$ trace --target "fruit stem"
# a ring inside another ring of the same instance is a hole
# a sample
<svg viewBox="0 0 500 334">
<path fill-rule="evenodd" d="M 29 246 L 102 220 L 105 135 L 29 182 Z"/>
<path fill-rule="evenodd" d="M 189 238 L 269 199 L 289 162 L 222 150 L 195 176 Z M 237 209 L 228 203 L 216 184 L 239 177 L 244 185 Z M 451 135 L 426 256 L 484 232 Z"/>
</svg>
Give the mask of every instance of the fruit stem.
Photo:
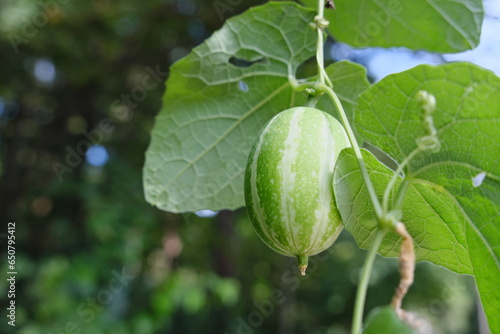
<svg viewBox="0 0 500 334">
<path fill-rule="evenodd" d="M 298 267 L 302 276 L 306 275 L 306 271 L 308 264 L 308 256 L 304 255 L 298 255 L 297 257 L 298 263 Z"/>
<path fill-rule="evenodd" d="M 346 114 L 338 97 L 334 91 L 329 87 L 325 85 L 319 85 L 320 89 L 326 92 L 334 103 L 338 111 L 338 112 L 356 156 L 358 163 L 363 179 L 371 200 L 374 210 L 379 221 L 385 220 L 384 216 L 384 212 L 379 201 L 368 173 L 358 144 L 353 131 L 347 118 Z"/>
<path fill-rule="evenodd" d="M 352 334 L 360 334 L 361 332 L 363 314 L 367 290 L 368 285 L 370 276 L 374 262 L 376 254 L 382 242 L 383 238 L 385 234 L 385 229 L 377 228 L 375 236 L 370 246 L 368 253 L 363 266 L 361 276 L 356 295 L 354 313 L 352 327 Z"/>
</svg>

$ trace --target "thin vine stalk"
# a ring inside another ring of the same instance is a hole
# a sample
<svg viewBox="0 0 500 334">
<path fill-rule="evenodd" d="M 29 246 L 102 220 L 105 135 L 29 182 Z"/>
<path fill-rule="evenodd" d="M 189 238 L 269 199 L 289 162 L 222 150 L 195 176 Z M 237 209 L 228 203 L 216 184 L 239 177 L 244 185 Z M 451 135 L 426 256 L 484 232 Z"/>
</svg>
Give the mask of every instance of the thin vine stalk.
<svg viewBox="0 0 500 334">
<path fill-rule="evenodd" d="M 389 212 L 389 200 L 390 194 L 394 187 L 396 183 L 398 178 L 403 172 L 403 170 L 407 165 L 417 154 L 421 152 L 420 148 L 417 148 L 408 155 L 403 162 L 399 165 L 397 169 L 391 178 L 384 192 L 382 206 L 383 212 Z M 404 191 L 402 192 L 400 191 L 398 196 L 396 202 L 400 203 L 400 198 L 404 196 Z M 400 206 L 395 206 L 398 207 Z"/>
<path fill-rule="evenodd" d="M 384 212 L 379 201 L 370 178 L 365 164 L 362 156 L 361 151 L 342 105 L 336 93 L 329 87 L 325 85 L 320 85 L 320 89 L 324 90 L 331 99 L 335 105 L 339 113 L 342 123 L 343 124 L 355 154 L 363 179 L 368 192 L 377 217 L 381 221 L 384 217 Z"/>
<path fill-rule="evenodd" d="M 365 304 L 367 289 L 368 285 L 376 254 L 382 242 L 385 233 L 383 229 L 377 228 L 375 237 L 372 242 L 368 251 L 363 267 L 361 274 L 360 281 L 357 290 L 352 326 L 352 334 L 360 334 L 361 332 L 363 316 L 363 312 Z"/>
<path fill-rule="evenodd" d="M 333 90 L 333 86 L 324 69 L 323 46 L 323 30 L 327 23 L 324 17 L 324 0 L 318 0 L 318 15 L 315 19 L 318 33 L 318 39 L 316 57 L 318 65 L 318 82 L 317 89 L 326 93 L 335 105 L 354 151 L 363 179 L 379 222 L 374 239 L 371 244 L 366 258 L 364 263 L 356 297 L 352 328 L 352 333 L 357 334 L 361 333 L 363 314 L 368 284 L 376 254 L 381 244 L 386 231 L 381 226 L 381 222 L 386 219 L 385 215 L 388 211 L 384 211 L 379 201 L 368 173 L 358 144 L 346 114 L 340 101 L 337 95 Z"/>
<path fill-rule="evenodd" d="M 315 19 L 316 23 L 318 37 L 317 40 L 316 56 L 318 68 L 318 82 L 320 85 L 325 83 L 332 87 L 332 83 L 327 74 L 324 68 L 324 36 L 323 29 L 327 26 L 327 22 L 324 17 L 324 0 L 318 0 L 318 14 Z"/>
<path fill-rule="evenodd" d="M 332 83 L 328 77 L 324 68 L 323 45 L 324 45 L 322 24 L 324 24 L 324 12 L 325 0 L 318 0 L 318 14 L 315 19 L 318 33 L 318 38 L 316 54 L 319 76 L 317 88 L 321 91 L 326 92 L 336 107 L 356 156 L 361 172 L 377 217 L 380 220 L 384 217 L 384 212 L 378 199 L 370 179 L 358 144 L 351 126 L 341 103 L 336 93 L 334 92 Z"/>
<path fill-rule="evenodd" d="M 315 19 L 318 33 L 318 37 L 316 55 L 319 75 L 317 88 L 321 91 L 326 92 L 336 107 L 356 156 L 361 172 L 377 217 L 380 222 L 384 217 L 384 212 L 376 194 L 370 179 L 358 144 L 351 126 L 341 103 L 336 93 L 334 92 L 332 83 L 328 77 L 324 68 L 323 45 L 324 45 L 323 34 L 323 30 L 327 25 L 327 20 L 325 24 L 324 12 L 325 2 L 324 0 L 318 0 L 318 14 Z"/>
</svg>

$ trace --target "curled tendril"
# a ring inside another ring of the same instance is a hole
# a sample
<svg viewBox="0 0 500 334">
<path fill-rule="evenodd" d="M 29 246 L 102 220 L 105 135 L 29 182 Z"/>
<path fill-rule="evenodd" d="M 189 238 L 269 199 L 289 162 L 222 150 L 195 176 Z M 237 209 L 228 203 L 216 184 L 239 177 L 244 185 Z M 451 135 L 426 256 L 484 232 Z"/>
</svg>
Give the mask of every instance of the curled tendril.
<svg viewBox="0 0 500 334">
<path fill-rule="evenodd" d="M 417 100 L 418 100 L 422 103 L 422 107 L 425 115 L 430 115 L 435 110 L 436 106 L 436 101 L 435 96 L 426 91 L 419 91 L 416 95 Z"/>
<path fill-rule="evenodd" d="M 422 110 L 422 124 L 426 132 L 426 135 L 418 138 L 416 141 L 417 145 L 421 150 L 433 152 L 434 153 L 439 152 L 441 145 L 440 141 L 437 135 L 437 131 L 434 125 L 432 114 L 436 108 L 436 99 L 433 95 L 426 91 L 419 91 L 416 96 L 417 100 L 419 100 L 421 104 Z"/>
<path fill-rule="evenodd" d="M 433 153 L 435 153 L 439 152 L 441 148 L 441 144 L 439 138 L 435 135 L 428 135 L 430 136 L 425 136 L 419 137 L 416 141 L 418 148 L 423 151 L 429 151 Z"/>
</svg>

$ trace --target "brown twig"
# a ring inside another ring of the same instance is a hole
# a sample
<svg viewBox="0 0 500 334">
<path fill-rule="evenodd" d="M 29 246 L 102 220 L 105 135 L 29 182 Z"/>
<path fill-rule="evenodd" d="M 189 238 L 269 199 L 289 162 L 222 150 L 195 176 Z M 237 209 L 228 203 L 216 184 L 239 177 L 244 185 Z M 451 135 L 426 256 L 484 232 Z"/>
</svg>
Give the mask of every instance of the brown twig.
<svg viewBox="0 0 500 334">
<path fill-rule="evenodd" d="M 400 250 L 399 259 L 399 270 L 401 277 L 399 285 L 396 290 L 391 302 L 391 305 L 401 317 L 404 313 L 401 308 L 402 301 L 413 282 L 414 278 L 415 260 L 415 256 L 412 238 L 406 229 L 404 223 L 398 222 L 396 226 L 396 231 L 403 239 Z"/>
</svg>

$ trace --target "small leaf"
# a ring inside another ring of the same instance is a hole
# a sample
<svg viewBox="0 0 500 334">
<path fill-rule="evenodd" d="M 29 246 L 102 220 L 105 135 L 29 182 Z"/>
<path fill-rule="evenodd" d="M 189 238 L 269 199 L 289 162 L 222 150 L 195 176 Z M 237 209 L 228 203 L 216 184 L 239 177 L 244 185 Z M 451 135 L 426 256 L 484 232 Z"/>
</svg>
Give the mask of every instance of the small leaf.
<svg viewBox="0 0 500 334">
<path fill-rule="evenodd" d="M 373 310 L 370 313 L 367 317 L 367 324 L 364 330 L 362 334 L 416 334 L 416 331 L 411 328 L 410 326 L 400 319 L 392 307 L 388 306 L 383 306 L 385 307 L 380 307 Z"/>
<path fill-rule="evenodd" d="M 336 10 L 325 10 L 325 16 L 330 21 L 329 30 L 336 40 L 358 47 L 374 46 L 385 47 L 405 47 L 416 50 L 423 49 L 436 52 L 447 53 L 453 53 L 473 49 L 478 45 L 482 22 L 484 15 L 481 0 L 458 1 L 450 0 L 427 0 L 423 1 L 397 0 L 380 1 L 376 0 L 335 0 Z M 317 5 L 317 1 L 311 0 L 303 0 L 303 2 L 314 9 Z"/>
<path fill-rule="evenodd" d="M 355 115 L 355 125 L 359 134 L 368 142 L 384 151 L 400 163 L 417 148 L 416 139 L 426 134 L 420 105 L 415 96 L 420 91 L 426 91 L 436 98 L 436 109 L 432 115 L 434 126 L 442 147 L 438 153 L 419 153 L 410 163 L 405 172 L 413 187 L 407 192 L 410 199 L 414 191 L 423 198 L 412 207 L 406 207 L 403 213 L 403 221 L 412 235 L 419 249 L 426 248 L 428 253 L 423 259 L 439 254 L 432 262 L 460 273 L 466 273 L 470 262 L 470 269 L 475 278 L 492 332 L 500 331 L 500 318 L 497 311 L 500 301 L 500 291 L 497 286 L 500 278 L 500 79 L 490 72 L 467 63 L 453 63 L 440 66 L 421 65 L 408 71 L 386 77 L 361 95 Z M 360 221 L 359 232 L 355 232 L 358 239 L 369 238 L 372 228 Z M 373 213 L 367 201 L 365 216 L 371 221 Z M 482 173 L 486 173 L 479 186 L 474 186 L 474 180 Z M 390 174 L 387 170 L 380 174 L 380 166 L 373 166 L 377 175 Z M 359 187 L 359 198 L 367 197 L 364 189 Z M 419 207 L 424 201 L 433 212 Z M 468 251 L 469 261 L 464 256 L 464 251 Z M 455 241 L 446 236 L 454 235 Z"/>
</svg>

